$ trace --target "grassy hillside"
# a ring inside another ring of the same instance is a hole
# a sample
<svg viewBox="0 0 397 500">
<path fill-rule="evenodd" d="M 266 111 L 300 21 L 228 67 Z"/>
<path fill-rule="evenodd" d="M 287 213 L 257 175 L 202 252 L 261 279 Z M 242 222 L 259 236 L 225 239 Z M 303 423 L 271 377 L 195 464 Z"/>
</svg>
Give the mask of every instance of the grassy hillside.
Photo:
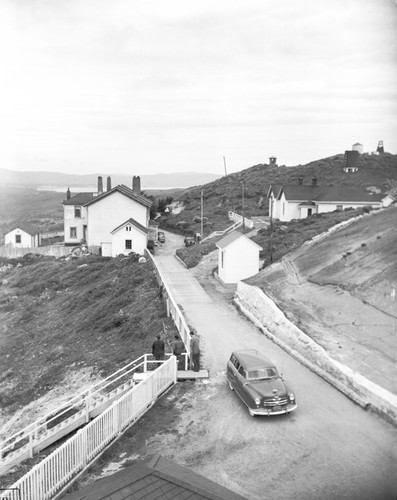
<svg viewBox="0 0 397 500">
<path fill-rule="evenodd" d="M 52 259 L 43 257 L 32 260 L 27 258 L 16 261 L 5 261 L 9 268 L 2 267 L 0 277 L 2 284 L 0 291 L 0 321 L 3 327 L 0 333 L 0 393 L 2 411 L 9 414 L 37 399 L 60 383 L 68 371 L 78 371 L 86 367 L 92 367 L 96 373 L 106 376 L 146 352 L 150 352 L 153 338 L 163 330 L 170 340 L 176 332 L 165 312 L 151 263 L 140 264 L 127 257 L 114 259 L 89 256 L 79 260 Z"/>
<path fill-rule="evenodd" d="M 162 226 L 172 231 L 183 232 L 200 232 L 201 192 L 203 192 L 203 214 L 205 218 L 204 231 L 204 237 L 214 230 L 223 229 L 231 224 L 226 214 L 230 210 L 236 211 L 241 214 L 243 210 L 243 190 L 244 192 L 244 212 L 247 217 L 254 215 L 268 215 L 268 201 L 266 197 L 270 184 L 297 184 L 300 176 L 304 176 L 304 184 L 310 184 L 312 179 L 315 175 L 320 186 L 347 184 L 377 188 L 382 194 L 397 189 L 397 155 L 386 154 L 378 156 L 366 154 L 360 155 L 359 172 L 347 175 L 343 170 L 345 156 L 341 154 L 302 165 L 291 167 L 282 166 L 278 167 L 264 164 L 254 166 L 240 172 L 225 176 L 214 182 L 198 187 L 186 190 L 179 195 L 178 199 L 183 205 L 184 209 L 177 215 L 164 214 L 159 221 Z"/>
</svg>

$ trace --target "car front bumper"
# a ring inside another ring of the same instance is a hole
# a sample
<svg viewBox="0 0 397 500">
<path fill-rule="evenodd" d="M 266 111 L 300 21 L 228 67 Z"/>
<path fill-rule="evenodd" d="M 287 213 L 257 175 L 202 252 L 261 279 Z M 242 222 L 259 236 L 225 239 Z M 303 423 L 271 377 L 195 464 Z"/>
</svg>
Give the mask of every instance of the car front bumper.
<svg viewBox="0 0 397 500">
<path fill-rule="evenodd" d="M 258 408 L 254 408 L 250 407 L 251 412 L 256 415 L 268 416 L 272 416 L 277 415 L 286 414 L 296 410 L 297 406 L 296 402 L 293 404 L 289 404 L 284 406 L 279 410 L 277 410 L 273 411 L 272 408 L 263 408 L 265 407 Z"/>
</svg>

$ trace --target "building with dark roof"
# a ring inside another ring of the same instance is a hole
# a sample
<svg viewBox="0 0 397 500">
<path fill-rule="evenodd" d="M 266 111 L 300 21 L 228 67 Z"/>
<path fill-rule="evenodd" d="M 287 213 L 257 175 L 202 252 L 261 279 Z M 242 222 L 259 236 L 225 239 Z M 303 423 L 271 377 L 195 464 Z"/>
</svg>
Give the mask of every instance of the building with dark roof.
<svg viewBox="0 0 397 500">
<path fill-rule="evenodd" d="M 77 245 L 85 241 L 92 251 L 96 249 L 106 256 L 114 256 L 122 253 L 127 254 L 131 252 L 142 253 L 146 245 L 142 246 L 142 234 L 147 241 L 147 230 L 149 223 L 152 201 L 141 193 L 140 182 L 140 177 L 133 176 L 132 188 L 122 185 L 112 188 L 110 177 L 107 182 L 107 190 L 103 191 L 102 177 L 98 177 L 98 191 L 94 193 L 78 193 L 72 197 L 69 188 L 67 194 L 67 199 L 63 202 L 64 208 L 65 245 Z M 126 233 L 124 238 L 121 237 L 121 228 L 122 224 L 126 224 L 123 228 Z M 117 249 L 112 249 L 113 241 L 116 243 Z M 134 231 L 135 238 L 131 237 Z"/>
<path fill-rule="evenodd" d="M 303 184 L 295 185 L 270 186 L 268 191 L 269 205 L 269 214 L 275 219 L 283 221 L 305 218 L 313 214 L 320 213 L 331 212 L 337 210 L 343 210 L 347 208 L 358 208 L 366 206 L 370 206 L 374 208 L 382 208 L 385 195 L 368 190 L 363 187 L 354 185 L 324 186 L 319 186 L 315 181 L 310 185 Z"/>
<path fill-rule="evenodd" d="M 17 227 L 5 234 L 5 245 L 7 245 L 18 248 L 36 248 L 40 246 L 41 242 L 41 233 L 39 229 L 35 226 L 28 224 L 24 223 L 17 226 Z"/>
<path fill-rule="evenodd" d="M 246 498 L 186 468 L 179 465 L 174 461 L 156 454 L 136 464 L 97 481 L 93 484 L 85 487 L 73 494 L 62 497 L 62 500 L 103 500 L 107 499 L 122 500 L 158 500 L 162 499 L 185 500 L 247 500 Z"/>
</svg>

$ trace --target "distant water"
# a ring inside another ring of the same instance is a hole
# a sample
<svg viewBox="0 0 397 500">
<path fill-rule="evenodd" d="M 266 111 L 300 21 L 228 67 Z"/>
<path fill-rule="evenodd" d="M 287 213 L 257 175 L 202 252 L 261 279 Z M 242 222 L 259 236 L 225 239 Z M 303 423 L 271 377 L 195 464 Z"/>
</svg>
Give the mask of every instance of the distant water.
<svg viewBox="0 0 397 500">
<path fill-rule="evenodd" d="M 44 191 L 65 192 L 66 194 L 68 187 L 72 193 L 87 192 L 97 192 L 97 186 L 93 186 L 89 187 L 89 186 L 80 187 L 70 186 L 62 187 L 49 185 L 44 185 L 37 188 L 38 191 Z M 141 187 L 143 191 L 148 190 L 164 191 L 168 190 L 179 189 L 185 189 L 189 186 L 183 187 L 145 187 Z M 106 188 L 103 190 L 106 191 Z"/>
</svg>

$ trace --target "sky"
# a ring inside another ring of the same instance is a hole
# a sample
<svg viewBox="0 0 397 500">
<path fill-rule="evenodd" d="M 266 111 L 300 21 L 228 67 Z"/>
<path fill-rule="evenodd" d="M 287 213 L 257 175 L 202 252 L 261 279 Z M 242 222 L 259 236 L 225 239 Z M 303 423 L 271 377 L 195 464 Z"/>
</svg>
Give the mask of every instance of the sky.
<svg viewBox="0 0 397 500">
<path fill-rule="evenodd" d="M 274 155 L 279 165 L 294 166 L 343 152 L 359 141 L 367 152 L 376 151 L 378 141 L 383 139 L 386 152 L 397 154 L 397 0 L 6 0 L 0 1 L 0 168 L 23 171 L 45 171 L 84 174 L 98 173 L 143 175 L 160 173 L 203 172 L 220 174 L 236 172 L 268 161 Z"/>
</svg>

